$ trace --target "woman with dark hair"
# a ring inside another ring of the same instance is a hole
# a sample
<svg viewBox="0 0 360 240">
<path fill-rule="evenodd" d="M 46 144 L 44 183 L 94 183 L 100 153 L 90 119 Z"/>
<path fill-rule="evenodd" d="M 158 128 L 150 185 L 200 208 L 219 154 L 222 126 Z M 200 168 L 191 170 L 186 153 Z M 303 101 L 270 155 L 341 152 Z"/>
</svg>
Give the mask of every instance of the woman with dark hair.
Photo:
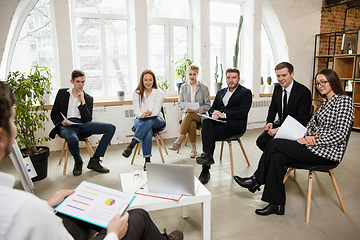
<svg viewBox="0 0 360 240">
<path fill-rule="evenodd" d="M 272 214 L 283 215 L 285 211 L 285 186 L 283 182 L 284 176 L 286 172 L 286 167 L 294 163 L 302 163 L 318 165 L 332 165 L 337 162 L 340 162 L 345 149 L 346 141 L 346 137 L 349 132 L 354 116 L 354 106 L 351 98 L 346 95 L 336 72 L 330 69 L 322 69 L 315 77 L 315 91 L 314 102 L 316 109 L 313 115 L 307 125 L 307 130 L 305 136 L 294 141 L 283 139 L 274 139 L 269 142 L 264 151 L 258 164 L 258 168 L 252 176 L 245 178 L 234 176 L 234 180 L 241 186 L 254 193 L 256 190 L 260 190 L 260 185 L 265 185 L 262 196 L 262 200 L 269 203 L 265 208 L 258 209 L 254 212 L 259 215 L 268 215 Z"/>
<path fill-rule="evenodd" d="M 201 123 L 201 116 L 196 113 L 198 113 L 206 115 L 208 110 L 210 109 L 210 94 L 207 86 L 197 80 L 199 72 L 199 67 L 193 64 L 189 66 L 187 70 L 188 76 L 188 82 L 182 84 L 179 95 L 179 107 L 184 113 L 181 121 L 180 132 L 176 140 L 169 149 L 174 150 L 178 150 L 181 146 L 181 144 L 186 134 L 188 133 L 192 149 L 190 153 L 190 158 L 195 158 L 197 153 L 196 148 L 196 130 L 197 124 Z M 184 102 L 199 102 L 199 109 L 192 109 L 184 107 Z"/>
<path fill-rule="evenodd" d="M 153 129 L 157 129 L 162 128 L 165 124 L 164 118 L 161 112 L 164 96 L 163 92 L 157 87 L 156 78 L 154 72 L 151 70 L 144 70 L 141 75 L 139 83 L 136 89 L 133 94 L 133 102 L 135 119 L 134 120 L 134 124 L 135 132 L 131 142 L 126 148 L 123 152 L 122 155 L 127 158 L 131 155 L 134 146 L 141 141 L 142 143 L 142 149 L 145 160 L 144 170 L 146 170 L 146 162 L 150 162 L 152 143 Z"/>
</svg>

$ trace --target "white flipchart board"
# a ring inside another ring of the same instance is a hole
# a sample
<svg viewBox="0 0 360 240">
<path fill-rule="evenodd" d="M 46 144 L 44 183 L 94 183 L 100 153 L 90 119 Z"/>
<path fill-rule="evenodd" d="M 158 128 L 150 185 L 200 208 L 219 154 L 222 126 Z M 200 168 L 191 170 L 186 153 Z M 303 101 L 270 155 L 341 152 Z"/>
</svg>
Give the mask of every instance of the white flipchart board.
<svg viewBox="0 0 360 240">
<path fill-rule="evenodd" d="M 12 147 L 12 151 L 9 155 L 15 167 L 18 174 L 23 187 L 25 191 L 32 193 L 34 189 L 34 185 L 28 173 L 28 169 L 25 164 L 24 159 L 18 146 L 16 141 L 14 141 L 14 143 Z"/>
</svg>

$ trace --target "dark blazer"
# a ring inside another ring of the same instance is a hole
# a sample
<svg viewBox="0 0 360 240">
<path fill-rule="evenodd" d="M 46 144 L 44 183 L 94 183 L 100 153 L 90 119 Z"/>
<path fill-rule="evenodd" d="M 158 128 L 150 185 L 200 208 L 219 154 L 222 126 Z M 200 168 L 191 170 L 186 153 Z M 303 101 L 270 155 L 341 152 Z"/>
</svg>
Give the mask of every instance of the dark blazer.
<svg viewBox="0 0 360 240">
<path fill-rule="evenodd" d="M 306 126 L 311 117 L 310 113 L 311 105 L 311 93 L 309 89 L 305 86 L 293 80 L 294 83 L 292 88 L 286 109 L 284 111 L 284 119 L 289 115 L 293 117 L 303 125 Z M 269 107 L 268 114 L 266 121 L 267 124 L 270 123 L 274 124 L 274 127 L 278 127 L 283 123 L 279 120 L 274 123 L 276 115 L 277 114 L 280 120 L 282 113 L 282 88 L 280 84 L 276 84 L 273 93 L 271 103 Z"/>
<path fill-rule="evenodd" d="M 227 123 L 231 124 L 232 129 L 238 133 L 243 133 L 246 131 L 248 114 L 252 103 L 252 91 L 244 87 L 239 84 L 237 88 L 230 98 L 227 106 L 224 106 L 222 99 L 227 91 L 228 88 L 223 88 L 218 91 L 211 107 L 209 111 L 209 116 L 211 116 L 215 109 L 221 112 L 226 113 L 226 119 Z"/>
<path fill-rule="evenodd" d="M 58 126 L 60 125 L 63 120 L 63 118 L 60 113 L 67 117 L 67 113 L 70 94 L 67 90 L 70 88 L 64 88 L 59 90 L 56 96 L 50 116 L 55 126 L 51 131 L 48 136 L 53 139 L 54 139 L 57 133 L 58 135 L 60 131 Z M 79 105 L 78 108 L 80 112 L 81 116 L 81 122 L 90 122 L 92 119 L 93 101 L 93 97 L 88 94 L 84 91 L 84 95 L 85 103 L 84 105 Z"/>
</svg>

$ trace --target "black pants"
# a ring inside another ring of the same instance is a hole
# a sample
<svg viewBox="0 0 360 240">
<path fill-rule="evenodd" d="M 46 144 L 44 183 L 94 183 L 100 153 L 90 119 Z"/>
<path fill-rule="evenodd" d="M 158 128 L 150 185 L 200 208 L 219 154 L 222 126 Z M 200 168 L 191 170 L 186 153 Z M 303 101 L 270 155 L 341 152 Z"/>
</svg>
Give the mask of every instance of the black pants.
<svg viewBox="0 0 360 240">
<path fill-rule="evenodd" d="M 215 142 L 217 141 L 221 141 L 228 138 L 238 134 L 238 133 L 234 131 L 229 123 L 223 123 L 219 122 L 209 119 L 204 119 L 203 122 L 201 134 L 202 134 L 202 140 L 203 152 L 206 153 L 210 154 L 212 157 L 215 149 Z"/>
<path fill-rule="evenodd" d="M 129 215 L 128 224 L 128 229 L 126 234 L 122 240 L 164 240 L 164 236 L 160 233 L 158 229 L 151 219 L 149 215 L 145 210 L 141 209 L 136 209 L 128 211 Z M 63 219 L 63 223 L 65 227 L 75 240 L 88 240 L 91 228 L 99 233 L 91 239 L 94 240 L 100 240 L 104 239 L 107 233 L 107 230 L 97 226 L 88 223 L 65 215 L 57 213 L 57 215 Z"/>
<path fill-rule="evenodd" d="M 263 131 L 259 136 L 256 141 L 256 144 L 261 151 L 264 151 L 266 146 L 274 137 L 269 135 L 267 132 L 268 131 Z"/>
<path fill-rule="evenodd" d="M 292 163 L 312 163 L 315 165 L 329 165 L 335 163 L 332 161 L 316 155 L 309 150 L 305 145 L 302 145 L 295 141 L 280 139 L 272 139 L 267 145 L 259 161 L 257 170 L 255 171 L 254 176 L 259 184 L 265 184 L 263 193 L 262 200 L 271 204 L 278 205 L 285 205 L 286 200 L 285 187 L 283 180 L 286 173 L 286 166 Z"/>
</svg>

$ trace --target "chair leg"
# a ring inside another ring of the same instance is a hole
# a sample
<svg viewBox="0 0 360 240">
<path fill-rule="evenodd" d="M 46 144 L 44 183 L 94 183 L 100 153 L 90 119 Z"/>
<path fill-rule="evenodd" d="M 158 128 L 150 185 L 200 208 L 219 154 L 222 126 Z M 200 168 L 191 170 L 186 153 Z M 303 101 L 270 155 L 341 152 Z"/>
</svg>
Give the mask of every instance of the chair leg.
<svg viewBox="0 0 360 240">
<path fill-rule="evenodd" d="M 290 174 L 293 169 L 294 168 L 289 167 L 284 177 L 283 182 L 284 183 L 285 183 Z M 295 168 L 294 170 L 296 170 Z"/>
<path fill-rule="evenodd" d="M 297 172 L 295 168 L 294 171 L 294 179 L 297 183 Z"/>
<path fill-rule="evenodd" d="M 184 145 L 187 146 L 188 138 L 189 138 L 187 133 L 186 136 L 186 137 Z"/>
<path fill-rule="evenodd" d="M 312 185 L 313 175 L 313 171 L 311 170 L 309 170 L 308 187 L 307 203 L 306 214 L 306 223 L 309 223 L 310 217 L 311 200 L 312 192 Z"/>
<path fill-rule="evenodd" d="M 138 144 L 136 144 L 134 152 L 132 159 L 131 164 L 133 164 L 135 156 L 136 156 L 136 152 L 140 144 L 139 142 Z M 139 147 L 139 149 L 140 149 L 140 148 Z"/>
<path fill-rule="evenodd" d="M 163 140 L 160 133 L 158 133 L 160 140 L 164 149 L 166 154 L 168 155 L 168 153 Z"/>
<path fill-rule="evenodd" d="M 230 160 L 231 168 L 231 172 L 232 176 L 234 176 L 234 172 L 233 159 L 232 146 L 231 141 L 228 141 L 229 148 Z"/>
<path fill-rule="evenodd" d="M 60 158 L 59 163 L 59 165 L 61 165 L 62 159 L 64 154 L 66 150 L 67 145 L 66 144 L 66 140 L 64 140 L 63 146 Z"/>
<path fill-rule="evenodd" d="M 138 150 L 138 155 L 140 155 L 141 146 L 141 142 L 139 142 L 138 145 L 139 145 Z M 137 151 L 134 151 L 134 155 L 136 152 Z"/>
<path fill-rule="evenodd" d="M 158 137 L 157 135 L 159 134 L 155 134 L 155 137 L 159 151 L 161 158 L 163 163 L 165 163 L 161 148 Z"/>
<path fill-rule="evenodd" d="M 223 150 L 224 142 L 223 140 L 221 144 L 220 157 L 220 163 L 222 160 L 222 156 Z"/>
<path fill-rule="evenodd" d="M 90 143 L 86 137 L 85 141 L 85 145 L 89 154 L 90 158 L 93 157 L 94 153 L 94 152 L 90 144 Z"/>
<path fill-rule="evenodd" d="M 65 160 L 64 164 L 63 175 L 67 174 L 66 173 L 67 166 L 69 151 L 69 147 L 68 146 L 66 147 Z"/>
<path fill-rule="evenodd" d="M 345 206 L 340 193 L 334 174 L 332 170 L 329 170 L 329 174 L 335 189 L 337 195 L 342 209 L 345 214 L 347 212 L 345 208 Z"/>
<path fill-rule="evenodd" d="M 250 165 L 250 164 L 245 151 L 240 139 L 239 137 L 238 140 L 238 141 L 241 148 L 244 156 L 248 165 L 249 167 Z"/>
</svg>

